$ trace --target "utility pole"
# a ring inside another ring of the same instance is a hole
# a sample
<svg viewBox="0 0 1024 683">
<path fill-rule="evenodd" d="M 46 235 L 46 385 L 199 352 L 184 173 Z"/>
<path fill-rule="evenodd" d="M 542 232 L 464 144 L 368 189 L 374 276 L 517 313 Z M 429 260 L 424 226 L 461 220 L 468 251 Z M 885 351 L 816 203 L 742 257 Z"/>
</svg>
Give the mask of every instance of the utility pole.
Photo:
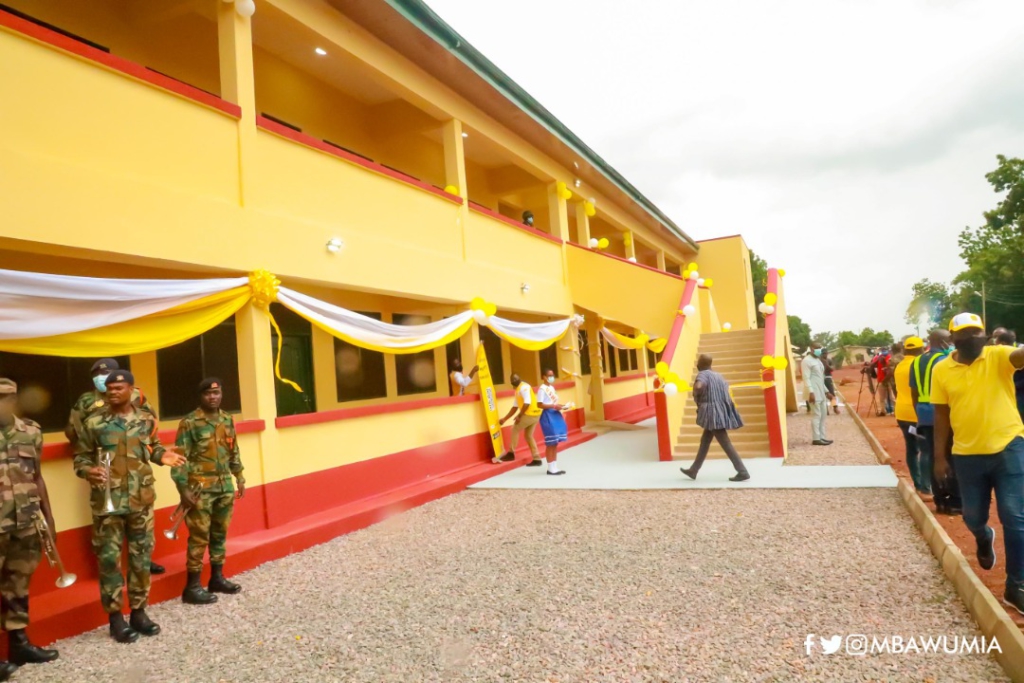
<svg viewBox="0 0 1024 683">
<path fill-rule="evenodd" d="M 985 280 L 982 283 L 982 310 L 983 308 L 982 316 L 983 324 L 986 334 L 988 334 L 987 322 L 986 307 L 986 297 Z"/>
</svg>

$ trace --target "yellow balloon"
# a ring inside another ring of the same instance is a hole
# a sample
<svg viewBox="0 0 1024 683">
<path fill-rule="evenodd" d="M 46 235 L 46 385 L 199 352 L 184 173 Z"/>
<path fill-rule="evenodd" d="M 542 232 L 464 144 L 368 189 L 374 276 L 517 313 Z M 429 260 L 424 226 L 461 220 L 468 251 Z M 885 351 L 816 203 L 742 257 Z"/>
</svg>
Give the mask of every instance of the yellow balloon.
<svg viewBox="0 0 1024 683">
<path fill-rule="evenodd" d="M 454 195 L 459 195 L 459 191 L 457 187 L 453 185 L 447 185 L 444 189 L 445 192 Z"/>
<path fill-rule="evenodd" d="M 483 310 L 485 303 L 484 299 L 480 297 L 475 297 L 472 301 L 470 306 L 473 311 L 479 310 Z"/>
<path fill-rule="evenodd" d="M 668 364 L 663 361 L 661 361 L 656 364 L 655 369 L 657 374 L 659 378 L 665 376 L 669 369 Z"/>
<path fill-rule="evenodd" d="M 682 274 L 682 278 L 685 280 L 689 280 L 690 270 L 684 270 Z"/>
<path fill-rule="evenodd" d="M 567 189 L 566 189 L 562 195 L 563 199 L 568 201 L 569 200 L 573 197 L 573 192 Z"/>
<path fill-rule="evenodd" d="M 705 281 L 705 287 L 709 288 L 713 286 L 713 279 L 711 278 L 706 278 Z"/>
<path fill-rule="evenodd" d="M 673 372 L 668 372 L 664 378 L 665 383 L 679 384 L 680 380 L 679 376 Z"/>
<path fill-rule="evenodd" d="M 598 246 L 602 249 L 606 249 L 609 245 L 609 240 L 606 238 L 600 238 Z"/>
<path fill-rule="evenodd" d="M 764 298 L 764 302 L 770 306 L 774 306 L 777 302 L 777 294 L 768 292 Z"/>
<path fill-rule="evenodd" d="M 567 188 L 566 183 L 559 180 L 556 185 L 556 192 L 559 196 L 563 194 Z"/>
<path fill-rule="evenodd" d="M 788 359 L 785 357 L 776 357 L 774 360 L 774 368 L 778 370 L 785 370 L 788 366 Z"/>
<path fill-rule="evenodd" d="M 688 264 L 687 269 L 691 271 L 698 270 L 698 265 L 696 262 L 692 262 Z"/>
<path fill-rule="evenodd" d="M 780 276 L 781 277 L 785 277 L 786 273 L 785 269 L 778 269 L 778 273 Z"/>
<path fill-rule="evenodd" d="M 483 308 L 483 310 L 488 317 L 492 316 L 496 314 L 497 308 L 495 304 L 491 303 L 486 303 Z"/>
<path fill-rule="evenodd" d="M 691 387 L 686 381 L 680 380 L 677 385 L 679 391 L 684 392 L 691 391 Z"/>
<path fill-rule="evenodd" d="M 592 217 L 596 216 L 596 208 L 591 205 L 589 208 L 585 208 L 585 213 L 587 217 Z"/>
<path fill-rule="evenodd" d="M 761 358 L 761 365 L 765 368 L 774 368 L 774 357 L 766 355 Z"/>
</svg>

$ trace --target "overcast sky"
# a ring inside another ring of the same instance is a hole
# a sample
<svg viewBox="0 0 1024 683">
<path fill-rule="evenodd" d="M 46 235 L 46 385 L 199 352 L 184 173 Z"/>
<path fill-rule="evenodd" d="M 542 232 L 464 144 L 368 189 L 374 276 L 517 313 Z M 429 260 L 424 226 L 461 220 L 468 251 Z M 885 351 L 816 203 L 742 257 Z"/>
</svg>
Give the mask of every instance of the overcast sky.
<svg viewBox="0 0 1024 683">
<path fill-rule="evenodd" d="M 977 225 L 998 200 L 983 175 L 996 167 L 995 154 L 1024 155 L 1024 0 L 632 0 L 489 0 L 426 0 L 434 10 L 632 182 L 696 240 L 742 232 L 749 246 L 774 266 L 785 268 L 789 313 L 801 316 L 815 331 L 870 328 L 911 331 L 903 321 L 912 284 L 923 277 L 946 282 L 963 269 L 956 238 L 965 225 Z"/>
</svg>

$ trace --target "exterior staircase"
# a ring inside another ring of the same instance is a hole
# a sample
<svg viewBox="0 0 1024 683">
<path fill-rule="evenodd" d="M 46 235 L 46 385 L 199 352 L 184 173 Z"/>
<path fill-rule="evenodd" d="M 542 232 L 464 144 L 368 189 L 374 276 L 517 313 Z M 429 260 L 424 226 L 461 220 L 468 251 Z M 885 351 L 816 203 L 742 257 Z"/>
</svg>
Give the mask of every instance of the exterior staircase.
<svg viewBox="0 0 1024 683">
<path fill-rule="evenodd" d="M 764 346 L 764 329 L 704 334 L 700 338 L 698 355 L 709 354 L 714 358 L 712 369 L 722 375 L 730 385 L 761 380 L 760 372 Z M 733 390 L 733 398 L 744 423 L 743 428 L 728 433 L 741 458 L 760 457 L 770 457 L 770 451 L 764 393 L 761 388 L 741 388 Z M 696 456 L 703 431 L 696 423 L 696 405 L 691 395 L 683 420 L 674 454 L 675 458 L 692 459 Z M 726 458 L 725 454 L 716 441 L 713 441 L 707 458 Z M 696 361 L 690 379 L 691 386 L 695 380 L 697 372 Z"/>
</svg>

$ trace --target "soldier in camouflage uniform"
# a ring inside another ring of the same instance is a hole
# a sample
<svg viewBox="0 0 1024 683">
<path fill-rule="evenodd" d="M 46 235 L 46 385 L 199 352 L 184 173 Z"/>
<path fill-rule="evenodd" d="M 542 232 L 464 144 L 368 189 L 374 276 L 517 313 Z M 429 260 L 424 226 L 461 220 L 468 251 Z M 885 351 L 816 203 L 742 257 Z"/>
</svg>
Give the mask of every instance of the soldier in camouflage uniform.
<svg viewBox="0 0 1024 683">
<path fill-rule="evenodd" d="M 93 548 L 98 560 L 101 604 L 109 616 L 111 636 L 120 643 L 135 642 L 140 635 L 154 636 L 160 632 L 159 626 L 151 621 L 145 612 L 150 586 L 150 559 L 154 543 L 153 505 L 155 501 L 154 478 L 151 463 L 174 467 L 185 463 L 177 448 L 164 449 L 159 440 L 156 422 L 150 413 L 141 411 L 130 402 L 135 380 L 129 371 L 116 370 L 107 379 L 106 405 L 85 420 L 82 433 L 76 444 L 74 463 L 76 474 L 92 483 L 91 504 L 93 516 Z M 124 579 L 121 573 L 121 553 L 126 539 L 128 548 L 128 589 L 131 618 L 126 624 L 122 611 Z M 109 489 L 114 512 L 106 512 L 107 472 L 101 460 L 101 452 L 112 455 L 109 478 Z"/>
<path fill-rule="evenodd" d="M 200 407 L 180 421 L 175 444 L 180 447 L 187 461 L 184 466 L 171 471 L 182 499 L 182 505 L 189 508 L 184 520 L 189 530 L 187 566 L 188 580 L 181 599 L 188 604 L 210 604 L 217 600 L 215 593 L 235 594 L 242 590 L 240 586 L 224 578 L 223 569 L 226 552 L 226 536 L 232 513 L 235 495 L 232 474 L 237 481 L 239 499 L 244 495 L 245 482 L 232 415 L 220 409 L 222 398 L 222 382 L 216 378 L 208 378 L 199 385 Z M 200 577 L 207 546 L 211 565 L 211 577 L 207 591 L 201 586 Z"/>
<path fill-rule="evenodd" d="M 29 620 L 28 610 L 29 582 L 41 558 L 41 547 L 37 519 L 41 515 L 55 529 L 47 493 L 41 473 L 42 431 L 36 422 L 16 417 L 17 387 L 12 380 L 0 377 L 0 596 L 2 625 L 8 636 L 10 662 L 0 662 L 0 681 L 6 681 L 20 664 L 51 662 L 59 656 L 57 650 L 46 650 L 31 644 L 25 633 Z"/>
<path fill-rule="evenodd" d="M 95 390 L 83 393 L 74 403 L 65 429 L 65 436 L 74 447 L 82 431 L 85 419 L 101 409 L 105 404 L 106 380 L 110 373 L 119 369 L 119 363 L 113 358 L 103 358 L 96 361 L 91 368 L 91 375 Z M 137 387 L 133 389 L 131 400 L 135 407 L 152 415 L 155 422 L 159 419 L 155 410 Z M 167 570 L 161 565 L 151 562 L 150 574 L 163 574 Z"/>
</svg>

